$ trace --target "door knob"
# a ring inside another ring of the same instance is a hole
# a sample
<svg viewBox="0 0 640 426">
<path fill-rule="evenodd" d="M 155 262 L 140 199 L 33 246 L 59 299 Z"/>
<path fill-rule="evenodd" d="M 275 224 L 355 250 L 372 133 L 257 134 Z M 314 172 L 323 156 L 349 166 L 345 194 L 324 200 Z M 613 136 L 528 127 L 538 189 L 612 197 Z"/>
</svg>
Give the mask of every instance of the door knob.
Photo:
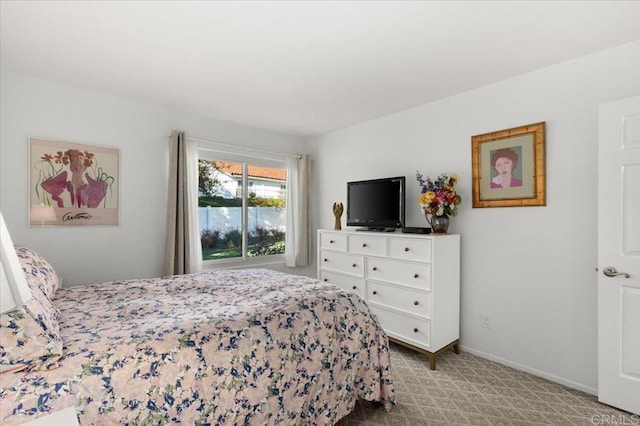
<svg viewBox="0 0 640 426">
<path fill-rule="evenodd" d="M 621 275 L 625 277 L 626 278 L 630 278 L 630 274 L 623 272 L 619 272 L 613 267 L 608 266 L 610 267 L 605 267 L 603 270 L 603 274 L 608 277 L 615 277 Z"/>
</svg>

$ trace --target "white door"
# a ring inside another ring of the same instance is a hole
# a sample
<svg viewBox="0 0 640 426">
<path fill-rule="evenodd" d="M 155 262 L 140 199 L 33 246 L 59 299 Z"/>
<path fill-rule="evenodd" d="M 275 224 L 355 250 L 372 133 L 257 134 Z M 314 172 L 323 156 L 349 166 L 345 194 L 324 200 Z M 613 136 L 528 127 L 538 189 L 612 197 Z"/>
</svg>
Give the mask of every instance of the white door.
<svg viewBox="0 0 640 426">
<path fill-rule="evenodd" d="M 598 218 L 598 395 L 599 401 L 640 415 L 640 96 L 602 104 L 599 113 L 599 167 Z"/>
</svg>

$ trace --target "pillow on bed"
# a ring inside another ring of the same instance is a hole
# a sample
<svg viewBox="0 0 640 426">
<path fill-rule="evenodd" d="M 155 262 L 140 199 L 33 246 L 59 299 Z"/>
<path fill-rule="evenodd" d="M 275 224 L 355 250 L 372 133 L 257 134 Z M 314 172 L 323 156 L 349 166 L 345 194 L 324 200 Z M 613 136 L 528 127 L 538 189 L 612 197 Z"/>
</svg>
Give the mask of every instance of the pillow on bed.
<svg viewBox="0 0 640 426">
<path fill-rule="evenodd" d="M 62 345 L 57 322 L 53 329 L 44 318 L 48 315 L 38 299 L 32 298 L 25 303 L 21 308 L 0 315 L 0 373 L 23 370 L 49 369 L 58 367 L 58 360 L 62 354 Z"/>
<path fill-rule="evenodd" d="M 23 247 L 15 246 L 16 253 L 26 276 L 26 279 L 32 288 L 36 285 L 48 299 L 52 300 L 59 286 L 59 278 L 55 271 L 49 262 L 30 249 Z"/>
<path fill-rule="evenodd" d="M 58 321 L 60 313 L 57 307 L 51 301 L 58 286 L 58 277 L 49 263 L 31 250 L 23 247 L 16 247 L 16 251 L 30 289 L 32 297 L 19 309 L 3 314 L 0 324 L 0 372 L 9 370 L 13 371 L 16 367 L 32 369 L 48 369 L 57 367 L 57 360 L 62 354 L 62 340 L 59 333 L 59 326 Z"/>
<path fill-rule="evenodd" d="M 58 321 L 60 313 L 57 307 L 53 304 L 52 300 L 58 285 L 58 279 L 57 275 L 49 263 L 33 251 L 23 247 L 16 247 L 16 251 L 21 265 L 25 273 L 25 277 L 32 294 L 32 299 L 26 302 L 24 306 L 27 313 L 42 327 L 44 332 L 51 336 L 54 339 L 59 339 L 59 328 Z"/>
</svg>

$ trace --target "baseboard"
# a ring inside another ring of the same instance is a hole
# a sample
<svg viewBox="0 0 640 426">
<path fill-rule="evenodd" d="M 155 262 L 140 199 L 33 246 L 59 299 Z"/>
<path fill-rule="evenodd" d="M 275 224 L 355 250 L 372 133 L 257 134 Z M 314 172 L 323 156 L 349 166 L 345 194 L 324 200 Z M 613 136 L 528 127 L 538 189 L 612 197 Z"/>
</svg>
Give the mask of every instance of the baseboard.
<svg viewBox="0 0 640 426">
<path fill-rule="evenodd" d="M 507 366 L 523 372 L 529 373 L 534 375 L 565 386 L 587 393 L 597 396 L 597 389 L 557 376 L 513 362 L 503 358 L 499 357 L 462 345 L 460 345 L 460 350 Z"/>
</svg>

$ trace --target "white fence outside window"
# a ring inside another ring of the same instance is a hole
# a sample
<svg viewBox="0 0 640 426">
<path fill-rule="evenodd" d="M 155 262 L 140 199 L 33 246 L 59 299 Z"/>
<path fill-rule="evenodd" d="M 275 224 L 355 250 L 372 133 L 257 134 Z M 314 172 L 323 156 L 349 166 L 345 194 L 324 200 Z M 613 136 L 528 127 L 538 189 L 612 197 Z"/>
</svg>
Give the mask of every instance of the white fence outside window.
<svg viewBox="0 0 640 426">
<path fill-rule="evenodd" d="M 217 230 L 224 234 L 233 229 L 242 229 L 242 207 L 198 207 L 199 219 L 199 227 L 201 234 L 204 229 Z M 276 229 L 285 232 L 286 226 L 285 209 L 273 207 L 248 207 L 248 229 L 249 233 L 253 233 L 257 226 L 267 229 Z"/>
</svg>

